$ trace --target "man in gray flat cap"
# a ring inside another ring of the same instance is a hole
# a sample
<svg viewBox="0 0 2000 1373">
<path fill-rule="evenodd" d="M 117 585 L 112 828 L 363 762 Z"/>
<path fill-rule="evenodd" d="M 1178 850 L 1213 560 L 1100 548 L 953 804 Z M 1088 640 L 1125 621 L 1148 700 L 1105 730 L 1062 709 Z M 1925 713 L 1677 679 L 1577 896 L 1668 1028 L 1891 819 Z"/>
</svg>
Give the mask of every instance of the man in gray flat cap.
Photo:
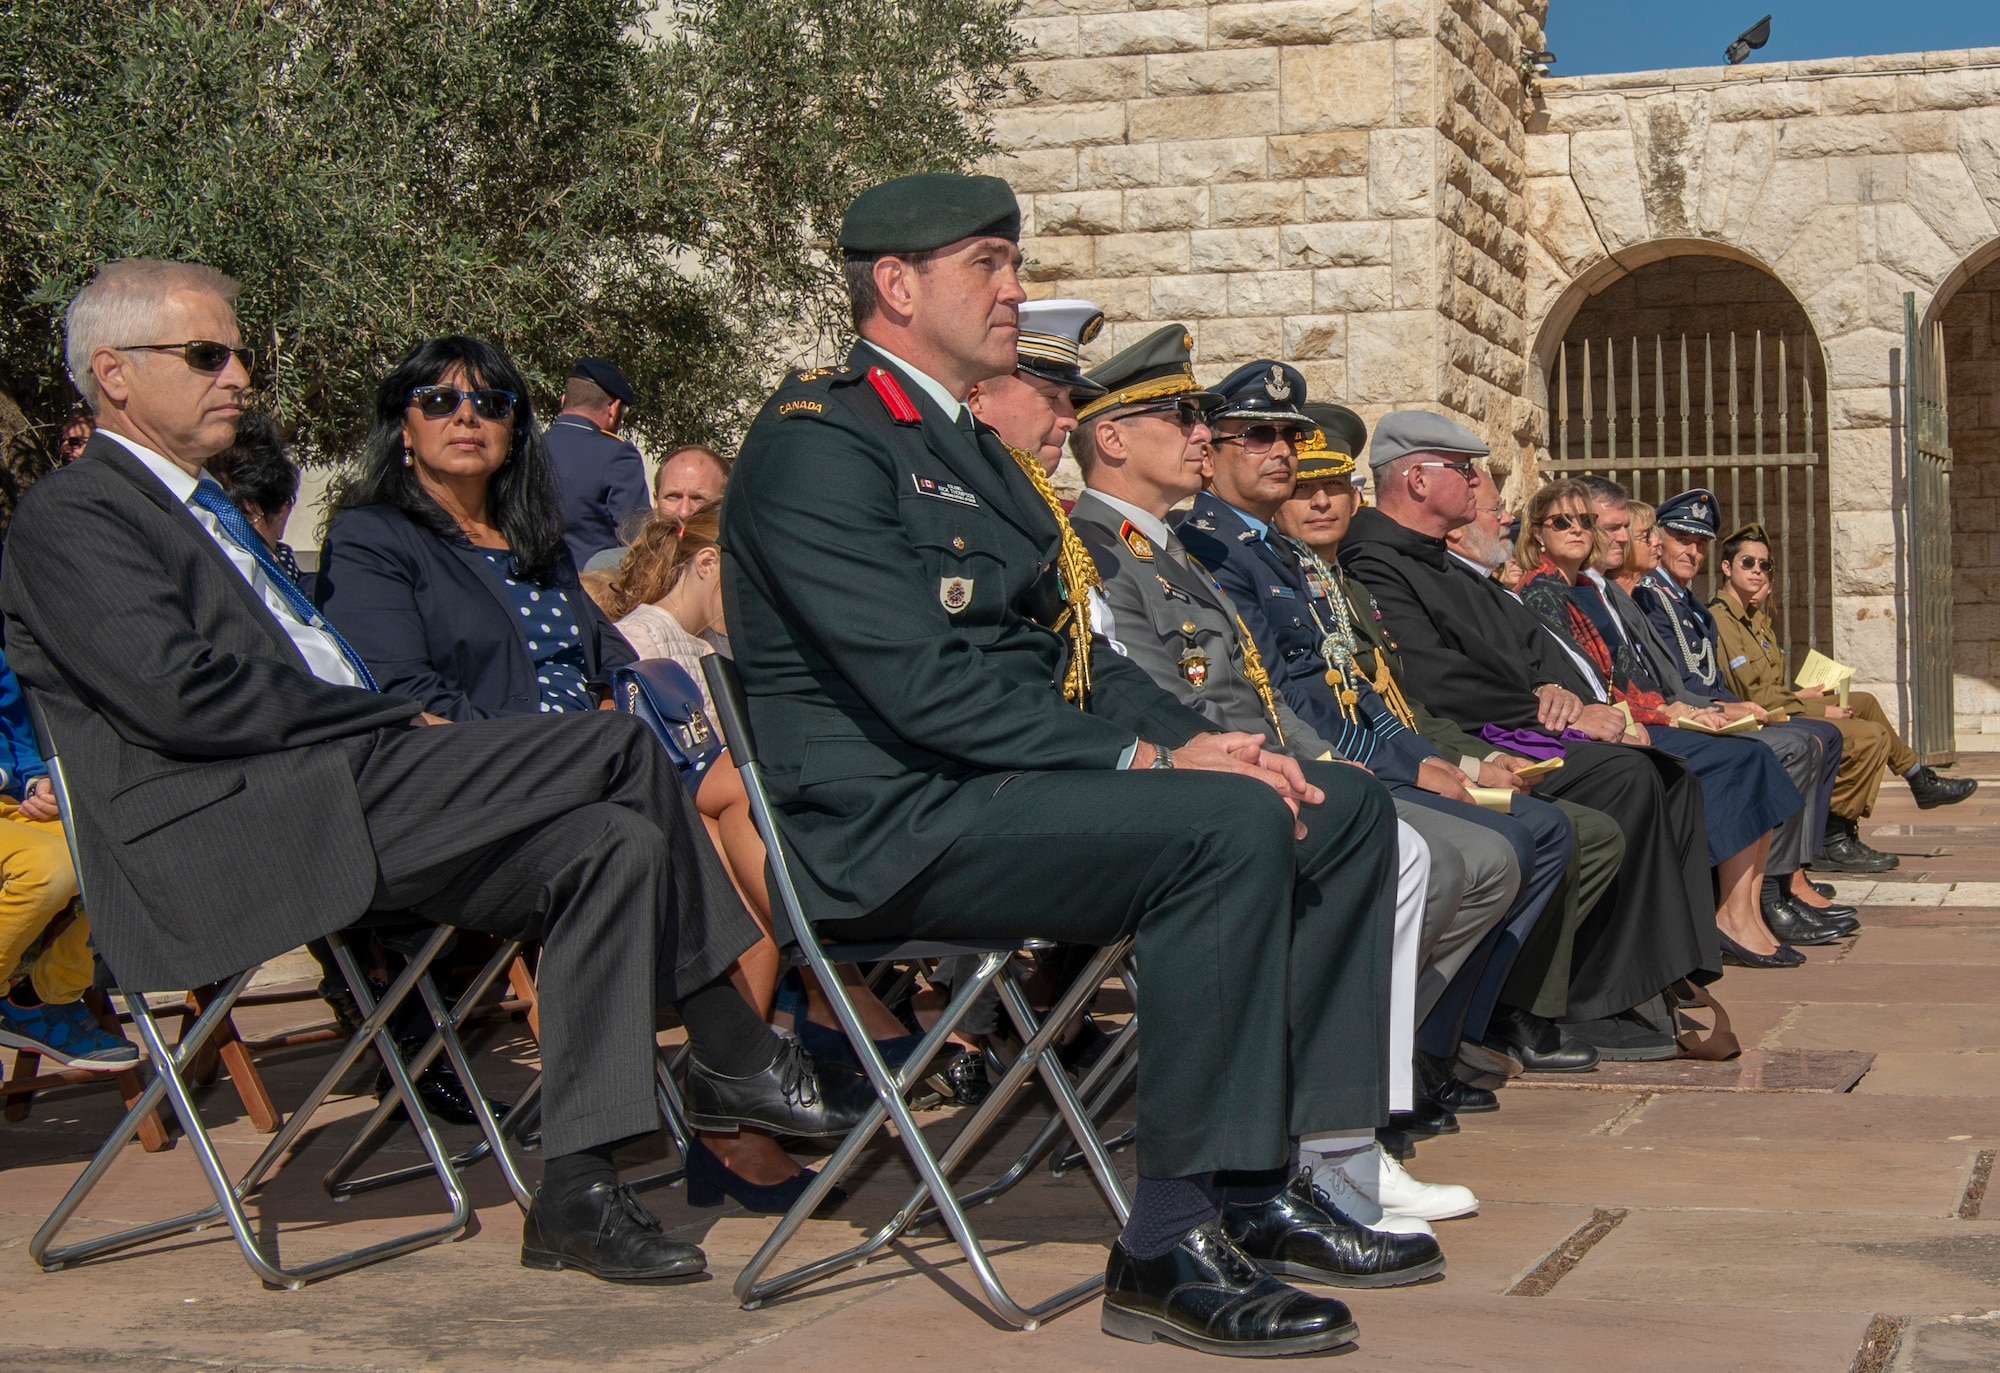
<svg viewBox="0 0 2000 1373">
<path fill-rule="evenodd" d="M 1533 1007 L 1508 1005 L 1497 1011 L 1488 1041 L 1552 1052 L 1567 1034 L 1613 1059 L 1649 1056 L 1672 1042 L 1672 1006 L 1659 1013 L 1662 991 L 1678 979 L 1712 980 L 1720 974 L 1720 951 L 1710 890 L 1701 794 L 1692 773 L 1668 753 L 1622 744 L 1624 719 L 1595 701 L 1593 689 L 1538 618 L 1487 574 L 1448 546 L 1447 535 L 1474 520 L 1485 477 L 1477 462 L 1490 451 L 1479 437 L 1444 416 L 1403 410 L 1379 421 L 1369 454 L 1378 506 L 1358 512 L 1341 551 L 1340 564 L 1369 589 L 1387 632 L 1397 641 L 1410 687 L 1433 711 L 1517 754 L 1562 755 L 1566 764 L 1535 788 L 1544 799 L 1566 799 L 1610 815 L 1624 835 L 1627 852 L 1616 884 L 1599 911 L 1576 932 L 1567 999 L 1547 993 Z"/>
</svg>

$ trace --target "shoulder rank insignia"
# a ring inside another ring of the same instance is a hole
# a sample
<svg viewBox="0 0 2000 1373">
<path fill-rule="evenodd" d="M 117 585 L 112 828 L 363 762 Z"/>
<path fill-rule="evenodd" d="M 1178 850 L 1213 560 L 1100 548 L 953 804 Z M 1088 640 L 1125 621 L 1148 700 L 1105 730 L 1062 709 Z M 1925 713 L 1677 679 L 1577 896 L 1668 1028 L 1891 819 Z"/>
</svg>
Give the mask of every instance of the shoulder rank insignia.
<svg viewBox="0 0 2000 1373">
<path fill-rule="evenodd" d="M 809 383 L 835 374 L 835 369 L 826 367 L 818 367 L 799 371 L 795 375 L 795 381 L 801 383 Z"/>
<path fill-rule="evenodd" d="M 1214 532 L 1216 527 L 1212 520 L 1205 517 L 1190 520 L 1191 527 L 1208 532 Z"/>
<path fill-rule="evenodd" d="M 778 407 L 778 412 L 781 418 L 789 418 L 799 414 L 822 415 L 826 410 L 826 405 L 817 399 L 809 398 L 794 398 L 783 402 Z"/>
<path fill-rule="evenodd" d="M 902 389 L 894 376 L 882 367 L 874 366 L 868 370 L 867 379 L 882 401 L 894 421 L 903 424 L 916 424 L 921 422 L 920 412 Z"/>
<path fill-rule="evenodd" d="M 1134 557 L 1144 561 L 1152 561 L 1156 555 L 1150 539 L 1128 520 L 1121 524 L 1119 536 Z"/>
</svg>

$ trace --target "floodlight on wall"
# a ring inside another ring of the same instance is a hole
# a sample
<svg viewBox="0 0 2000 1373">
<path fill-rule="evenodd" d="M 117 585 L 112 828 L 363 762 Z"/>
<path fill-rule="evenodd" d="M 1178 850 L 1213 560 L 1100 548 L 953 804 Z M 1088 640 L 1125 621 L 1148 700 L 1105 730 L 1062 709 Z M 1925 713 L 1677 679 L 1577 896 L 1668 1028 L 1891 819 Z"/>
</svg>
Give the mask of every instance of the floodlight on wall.
<svg viewBox="0 0 2000 1373">
<path fill-rule="evenodd" d="M 1524 50 L 1520 56 L 1518 69 L 1524 92 L 1531 98 L 1535 97 L 1538 79 L 1550 76 L 1552 66 L 1557 60 L 1556 54 L 1546 49 Z"/>
<path fill-rule="evenodd" d="M 1768 14 L 1757 23 L 1741 34 L 1727 47 L 1725 54 L 1729 65 L 1738 65 L 1745 61 L 1752 50 L 1764 48 L 1770 37 L 1772 16 Z"/>
</svg>

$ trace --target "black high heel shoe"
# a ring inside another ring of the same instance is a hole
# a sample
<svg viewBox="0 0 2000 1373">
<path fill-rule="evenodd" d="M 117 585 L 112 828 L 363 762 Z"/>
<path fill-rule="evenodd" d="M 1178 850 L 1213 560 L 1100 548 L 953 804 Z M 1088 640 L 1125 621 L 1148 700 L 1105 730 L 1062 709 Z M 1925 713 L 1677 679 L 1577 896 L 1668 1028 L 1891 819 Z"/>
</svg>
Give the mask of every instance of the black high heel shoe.
<svg viewBox="0 0 2000 1373">
<path fill-rule="evenodd" d="M 1755 954 L 1726 935 L 1719 932 L 1723 960 L 1747 968 L 1781 968 L 1801 966 L 1805 961 L 1804 956 L 1787 944 L 1780 943 L 1772 955 Z"/>
<path fill-rule="evenodd" d="M 690 1139 L 685 1159 L 688 1204 L 703 1208 L 719 1206 L 730 1199 L 753 1214 L 783 1215 L 789 1212 L 818 1174 L 806 1168 L 777 1185 L 754 1184 L 734 1173 L 697 1137 Z M 838 1185 L 831 1188 L 814 1214 L 820 1214 L 846 1200 L 847 1194 Z"/>
</svg>

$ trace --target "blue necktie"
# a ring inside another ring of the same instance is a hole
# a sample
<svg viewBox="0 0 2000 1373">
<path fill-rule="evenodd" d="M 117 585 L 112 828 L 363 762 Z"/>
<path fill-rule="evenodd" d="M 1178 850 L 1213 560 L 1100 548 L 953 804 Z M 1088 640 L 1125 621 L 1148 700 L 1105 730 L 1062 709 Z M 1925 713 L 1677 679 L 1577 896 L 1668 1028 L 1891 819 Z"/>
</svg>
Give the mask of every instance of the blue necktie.
<svg viewBox="0 0 2000 1373">
<path fill-rule="evenodd" d="M 214 515 L 225 535 L 239 547 L 250 554 L 293 611 L 305 624 L 319 628 L 330 636 L 365 688 L 373 692 L 378 688 L 364 661 L 345 639 L 317 610 L 271 552 L 240 510 L 216 481 L 203 477 L 190 501 Z"/>
</svg>

